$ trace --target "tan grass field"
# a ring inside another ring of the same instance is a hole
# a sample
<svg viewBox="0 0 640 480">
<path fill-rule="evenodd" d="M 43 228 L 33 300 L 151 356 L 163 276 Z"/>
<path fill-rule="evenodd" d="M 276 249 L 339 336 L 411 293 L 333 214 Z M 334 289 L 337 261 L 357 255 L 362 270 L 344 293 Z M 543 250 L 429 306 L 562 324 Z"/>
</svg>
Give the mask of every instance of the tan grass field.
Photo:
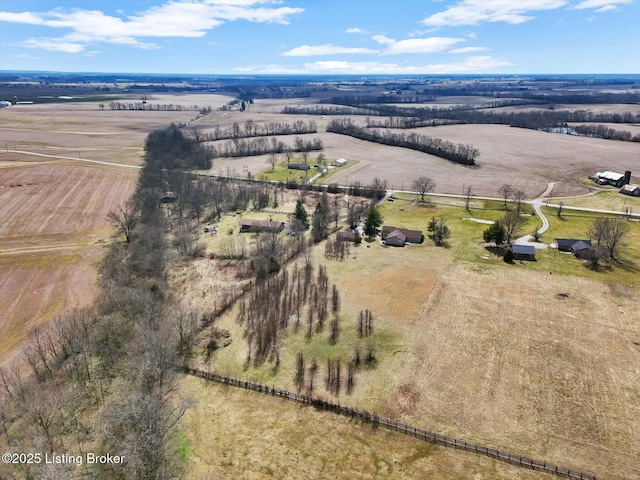
<svg viewBox="0 0 640 480">
<path fill-rule="evenodd" d="M 353 333 L 358 311 L 367 307 L 374 312 L 379 360 L 378 368 L 357 373 L 355 393 L 334 398 L 319 384 L 317 395 L 440 433 L 612 479 L 640 479 L 640 471 L 635 460 L 640 454 L 640 382 L 640 316 L 637 311 L 638 287 L 556 273 L 550 275 L 543 264 L 554 260 L 544 255 L 534 269 L 484 260 L 459 260 L 474 257 L 465 251 L 473 247 L 454 235 L 450 249 L 435 248 L 430 242 L 401 248 L 385 248 L 376 242 L 361 244 L 345 262 L 324 260 L 322 244 L 314 254 L 314 264 L 326 263 L 330 278 L 342 293 L 342 340 L 333 348 L 321 337 L 308 343 L 301 334 L 289 335 L 281 352 L 281 365 L 276 373 L 269 364 L 258 368 L 243 366 L 246 350 L 241 330 L 235 323 L 236 310 L 232 310 L 218 325 L 232 333 L 232 345 L 216 353 L 206 368 L 294 391 L 295 355 L 301 350 L 320 357 L 321 379 L 325 356 L 338 355 L 347 358 L 359 341 Z M 252 468 L 273 468 L 272 464 L 288 466 L 288 459 L 273 451 Z M 248 393 L 215 401 L 237 403 L 240 412 L 257 401 Z M 197 463 L 204 455 L 200 434 L 189 436 Z M 216 409 L 197 403 L 189 429 L 201 418 Z M 512 472 L 491 472 L 482 468 L 479 478 L 516 478 Z M 385 223 L 403 224 L 402 213 L 392 209 Z M 273 435 L 282 427 L 265 426 L 265 435 Z M 241 421 L 254 425 L 255 415 Z M 341 470 L 351 464 L 345 460 L 339 464 Z M 433 474 L 435 478 L 449 478 L 441 472 Z M 195 290 L 198 282 L 183 289 Z"/>
<path fill-rule="evenodd" d="M 362 423 L 250 392 L 226 388 L 186 376 L 180 384 L 180 390 L 191 393 L 194 403 L 183 422 L 189 433 L 184 443 L 191 467 L 187 475 L 188 479 L 256 479 L 275 478 L 284 480 L 305 479 L 397 479 L 434 478 L 445 480 L 469 479 L 480 480 L 497 479 L 542 480 L 549 475 L 516 467 L 484 457 L 434 446 L 395 433 L 373 428 Z"/>
<path fill-rule="evenodd" d="M 112 236 L 112 229 L 106 218 L 106 213 L 124 202 L 132 195 L 137 177 L 137 171 L 92 164 L 54 161 L 50 162 L 4 162 L 5 154 L 0 154 L 0 232 L 0 309 L 3 313 L 0 324 L 0 361 L 7 358 L 31 329 L 70 309 L 90 305 L 95 295 L 96 265 L 102 254 L 102 245 Z"/>
<path fill-rule="evenodd" d="M 0 110 L 0 147 L 9 149 L 76 157 L 127 164 L 140 165 L 142 160 L 144 141 L 149 132 L 155 129 L 165 128 L 172 122 L 188 122 L 197 115 L 198 111 L 168 112 L 130 111 L 111 111 L 106 102 L 104 111 L 100 110 L 97 103 L 70 103 L 62 104 L 18 105 Z M 169 102 L 170 99 L 149 99 L 149 103 Z M 201 98 L 197 97 L 189 100 L 188 106 Z"/>
</svg>

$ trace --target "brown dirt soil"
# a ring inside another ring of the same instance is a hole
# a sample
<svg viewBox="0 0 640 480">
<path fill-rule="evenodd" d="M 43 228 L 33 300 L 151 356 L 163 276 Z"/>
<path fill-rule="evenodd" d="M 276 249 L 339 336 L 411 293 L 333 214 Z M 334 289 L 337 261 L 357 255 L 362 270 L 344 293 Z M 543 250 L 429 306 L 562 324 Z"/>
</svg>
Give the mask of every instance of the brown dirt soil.
<svg viewBox="0 0 640 480">
<path fill-rule="evenodd" d="M 102 254 L 101 244 L 107 241 L 113 232 L 105 214 L 127 200 L 134 191 L 137 171 L 104 166 L 63 162 L 37 162 L 0 168 L 0 236 L 0 310 L 3 314 L 0 324 L 0 360 L 4 360 L 32 328 L 69 309 L 90 305 L 94 297 L 95 267 Z"/>
</svg>

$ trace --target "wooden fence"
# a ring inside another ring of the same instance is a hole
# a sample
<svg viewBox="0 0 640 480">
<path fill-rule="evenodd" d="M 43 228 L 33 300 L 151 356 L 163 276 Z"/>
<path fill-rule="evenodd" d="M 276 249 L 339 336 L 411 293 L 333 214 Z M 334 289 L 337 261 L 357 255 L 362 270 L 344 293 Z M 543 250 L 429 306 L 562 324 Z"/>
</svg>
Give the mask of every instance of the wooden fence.
<svg viewBox="0 0 640 480">
<path fill-rule="evenodd" d="M 300 394 L 216 374 L 186 367 L 181 367 L 184 373 L 219 383 L 255 391 L 303 404 L 311 405 L 315 408 L 358 419 L 376 426 L 401 433 L 429 443 L 467 451 L 486 456 L 514 465 L 534 470 L 541 471 L 573 479 L 588 480 L 602 480 L 593 475 L 576 471 L 502 451 L 467 442 L 447 436 L 427 431 L 369 413 Z"/>
</svg>

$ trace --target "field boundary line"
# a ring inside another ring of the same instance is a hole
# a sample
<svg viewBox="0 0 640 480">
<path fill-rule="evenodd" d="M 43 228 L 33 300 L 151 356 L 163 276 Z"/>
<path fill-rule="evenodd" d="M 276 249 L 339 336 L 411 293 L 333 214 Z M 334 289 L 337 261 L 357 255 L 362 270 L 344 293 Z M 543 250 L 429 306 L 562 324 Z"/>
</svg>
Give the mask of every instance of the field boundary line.
<svg viewBox="0 0 640 480">
<path fill-rule="evenodd" d="M 56 155 L 38 153 L 34 152 L 24 151 L 18 150 L 6 149 L 4 150 L 0 150 L 0 153 L 15 153 L 43 157 L 59 159 L 75 161 L 98 164 L 127 168 L 142 169 L 141 166 L 121 164 L 117 163 L 104 161 L 85 159 L 73 157 Z"/>
<path fill-rule="evenodd" d="M 355 418 L 376 427 L 380 427 L 407 435 L 422 441 L 446 447 L 463 450 L 492 458 L 512 465 L 578 480 L 602 480 L 593 475 L 564 468 L 543 461 L 531 459 L 499 450 L 490 448 L 421 429 L 363 411 L 326 401 L 276 388 L 237 379 L 214 373 L 188 367 L 177 367 L 185 374 L 222 384 L 254 391 L 305 405 L 309 405 L 321 410 L 328 411 L 351 418 Z"/>
</svg>

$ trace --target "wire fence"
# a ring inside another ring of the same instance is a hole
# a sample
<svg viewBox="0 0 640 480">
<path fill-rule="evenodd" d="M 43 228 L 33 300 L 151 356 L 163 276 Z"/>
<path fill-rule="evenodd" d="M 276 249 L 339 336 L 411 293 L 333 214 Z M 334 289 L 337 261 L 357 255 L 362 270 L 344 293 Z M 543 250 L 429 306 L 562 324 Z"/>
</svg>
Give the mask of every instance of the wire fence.
<svg viewBox="0 0 640 480">
<path fill-rule="evenodd" d="M 241 380 L 213 373 L 186 367 L 181 367 L 184 373 L 218 383 L 246 389 L 289 400 L 298 403 L 312 406 L 318 409 L 361 420 L 376 427 L 380 427 L 407 435 L 426 442 L 451 448 L 459 449 L 493 458 L 513 465 L 566 477 L 571 479 L 590 480 L 602 480 L 593 475 L 564 468 L 543 461 L 531 459 L 499 450 L 490 448 L 444 435 L 424 430 L 366 412 L 308 396 L 298 394 L 284 390 Z"/>
</svg>

